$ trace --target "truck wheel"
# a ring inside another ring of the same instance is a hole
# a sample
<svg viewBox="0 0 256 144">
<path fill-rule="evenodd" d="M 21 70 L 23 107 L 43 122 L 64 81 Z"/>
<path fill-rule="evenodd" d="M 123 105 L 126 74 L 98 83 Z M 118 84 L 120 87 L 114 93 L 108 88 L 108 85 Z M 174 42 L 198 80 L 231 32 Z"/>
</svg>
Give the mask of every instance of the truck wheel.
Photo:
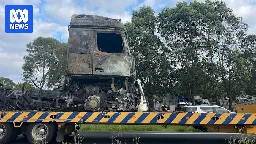
<svg viewBox="0 0 256 144">
<path fill-rule="evenodd" d="M 12 124 L 6 123 L 0 123 L 0 143 L 2 144 L 6 144 L 10 142 L 12 139 L 13 141 L 13 139 L 16 134 L 15 132 L 17 132 L 13 129 L 15 128 L 10 125 Z"/>
<path fill-rule="evenodd" d="M 29 142 L 32 143 L 38 142 L 40 143 L 42 142 L 47 143 L 51 143 L 55 141 L 56 133 L 57 130 L 56 129 L 53 124 L 45 123 L 34 123 L 32 124 L 31 124 L 27 127 L 26 136 Z"/>
</svg>

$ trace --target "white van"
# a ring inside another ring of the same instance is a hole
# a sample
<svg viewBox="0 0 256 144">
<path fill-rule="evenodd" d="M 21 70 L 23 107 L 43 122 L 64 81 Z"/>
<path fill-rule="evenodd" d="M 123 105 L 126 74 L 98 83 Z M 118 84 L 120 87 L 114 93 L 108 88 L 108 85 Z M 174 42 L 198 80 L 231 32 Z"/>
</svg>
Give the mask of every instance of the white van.
<svg viewBox="0 0 256 144">
<path fill-rule="evenodd" d="M 195 106 L 185 106 L 183 107 L 183 111 L 187 112 L 198 113 L 234 113 L 236 112 L 232 112 L 228 110 L 223 107 L 221 107 L 217 105 L 197 105 Z"/>
</svg>

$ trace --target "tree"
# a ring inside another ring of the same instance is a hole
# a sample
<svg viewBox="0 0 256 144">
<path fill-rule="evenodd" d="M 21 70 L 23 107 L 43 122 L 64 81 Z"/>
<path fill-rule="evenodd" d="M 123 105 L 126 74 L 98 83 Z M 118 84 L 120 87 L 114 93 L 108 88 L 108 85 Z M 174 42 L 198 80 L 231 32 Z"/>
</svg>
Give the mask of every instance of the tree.
<svg viewBox="0 0 256 144">
<path fill-rule="evenodd" d="M 16 84 L 10 79 L 8 78 L 0 77 L 0 88 L 14 88 Z"/>
<path fill-rule="evenodd" d="M 66 54 L 67 44 L 63 43 L 60 42 L 53 38 L 48 38 L 38 37 L 32 42 L 28 44 L 27 45 L 27 49 L 28 55 L 24 57 L 25 62 L 23 66 L 23 70 L 24 70 L 23 74 L 24 80 L 29 82 L 39 89 L 48 88 L 52 88 L 60 83 L 61 78 L 65 73 L 66 58 Z"/>
<path fill-rule="evenodd" d="M 244 83 L 246 83 L 248 75 L 244 67 L 244 61 L 241 55 L 241 41 L 245 38 L 248 27 L 247 24 L 243 23 L 241 17 L 237 17 L 233 14 L 231 9 L 227 8 L 225 2 L 208 2 L 208 3 L 215 8 L 215 12 L 218 16 L 218 20 L 221 25 L 217 29 L 219 35 L 217 39 L 218 45 L 217 50 L 215 54 L 217 55 L 216 59 L 216 63 L 219 71 L 218 74 L 221 79 L 221 81 L 225 90 L 226 94 L 229 99 L 229 109 L 232 109 L 232 100 L 241 94 L 245 91 Z"/>
<path fill-rule="evenodd" d="M 244 75 L 247 70 L 244 66 L 244 60 L 241 56 L 241 40 L 243 40 L 246 35 L 247 25 L 242 22 L 242 18 L 236 17 L 223 1 L 213 1 L 207 0 L 204 2 L 200 2 L 194 1 L 190 3 L 182 2 L 178 3 L 175 8 L 165 8 L 158 14 L 158 31 L 161 36 L 168 47 L 173 54 L 177 66 L 177 88 L 182 89 L 181 92 L 189 93 L 192 96 L 196 94 L 205 94 L 210 95 L 208 91 L 213 92 L 217 95 L 221 94 L 218 92 L 223 91 L 222 86 L 226 94 L 225 95 L 229 97 L 231 107 L 232 99 L 240 94 L 244 91 L 244 86 L 239 89 L 231 89 L 234 88 L 238 88 L 238 86 L 246 81 L 248 74 Z M 216 87 L 211 87 L 211 83 Z M 221 95 L 224 96 L 224 92 Z"/>
<path fill-rule="evenodd" d="M 177 72 L 176 93 L 184 95 L 190 95 L 191 99 L 195 95 L 200 93 L 200 87 L 204 82 L 205 72 L 201 70 L 205 61 L 204 53 L 206 53 L 205 49 L 205 45 L 207 45 L 207 37 L 205 36 L 206 30 L 210 28 L 209 24 L 207 22 L 207 14 L 205 14 L 205 11 L 211 11 L 205 3 L 200 3 L 195 1 L 190 3 L 189 5 L 185 2 L 178 3 L 175 8 L 165 8 L 159 13 L 158 18 L 158 31 L 161 36 L 166 44 L 172 56 L 172 60 L 175 64 L 174 65 Z"/>
<path fill-rule="evenodd" d="M 34 89 L 33 85 L 25 82 L 26 83 L 22 83 L 21 82 L 17 83 L 15 87 L 18 88 L 30 89 Z"/>
<path fill-rule="evenodd" d="M 135 56 L 136 64 L 137 77 L 142 80 L 142 84 L 144 85 L 145 93 L 148 97 L 153 98 L 151 97 L 155 94 L 159 96 L 164 95 L 169 89 L 167 88 L 171 85 L 171 80 L 169 76 L 169 63 L 164 50 L 165 47 L 159 38 L 155 33 L 156 25 L 156 18 L 154 14 L 154 10 L 149 7 L 141 7 L 138 11 L 133 11 L 131 23 L 126 23 L 125 25 L 128 35 L 128 43 L 131 49 L 131 53 Z"/>
<path fill-rule="evenodd" d="M 246 67 L 250 74 L 250 79 L 246 86 L 246 94 L 251 95 L 256 95 L 256 58 L 255 60 L 256 52 L 256 35 L 247 35 L 242 41 L 241 47 L 242 49 L 242 56 L 244 59 L 245 67 L 245 69 Z"/>
<path fill-rule="evenodd" d="M 60 85 L 61 81 L 64 77 L 66 69 L 67 59 L 67 47 L 68 47 L 66 43 L 59 43 L 59 44 L 56 48 L 55 52 L 57 60 L 53 62 L 50 68 L 48 81 L 48 85 L 49 87 L 52 86 L 58 87 Z"/>
</svg>

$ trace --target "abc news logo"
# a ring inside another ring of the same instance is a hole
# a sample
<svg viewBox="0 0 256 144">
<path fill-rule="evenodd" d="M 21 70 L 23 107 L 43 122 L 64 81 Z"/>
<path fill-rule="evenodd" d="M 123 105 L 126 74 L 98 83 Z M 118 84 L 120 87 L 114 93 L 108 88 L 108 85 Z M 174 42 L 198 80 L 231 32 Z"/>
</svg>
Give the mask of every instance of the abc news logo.
<svg viewBox="0 0 256 144">
<path fill-rule="evenodd" d="M 29 25 L 27 24 L 19 24 L 22 22 L 25 23 L 29 22 L 28 21 L 28 11 L 27 9 L 21 10 L 20 9 L 16 10 L 12 9 L 11 11 L 10 9 L 10 22 L 13 24 L 10 24 L 10 29 L 28 29 L 29 27 Z M 18 18 L 18 14 L 20 14 L 20 18 Z M 18 24 L 14 24 L 16 23 L 20 23 Z"/>
<path fill-rule="evenodd" d="M 31 5 L 6 5 L 5 8 L 5 32 L 8 33 L 32 33 L 33 31 L 33 6 Z"/>
</svg>

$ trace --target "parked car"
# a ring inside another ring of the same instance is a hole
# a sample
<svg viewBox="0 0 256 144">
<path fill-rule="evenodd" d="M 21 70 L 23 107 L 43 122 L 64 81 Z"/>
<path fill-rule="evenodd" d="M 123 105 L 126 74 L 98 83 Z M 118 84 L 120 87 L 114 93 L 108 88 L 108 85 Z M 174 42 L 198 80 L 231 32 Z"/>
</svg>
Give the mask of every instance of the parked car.
<svg viewBox="0 0 256 144">
<path fill-rule="evenodd" d="M 236 112 L 232 112 L 228 110 L 223 107 L 216 105 L 196 105 L 192 106 L 185 106 L 183 107 L 183 111 L 187 112 L 198 113 L 234 113 Z"/>
</svg>

